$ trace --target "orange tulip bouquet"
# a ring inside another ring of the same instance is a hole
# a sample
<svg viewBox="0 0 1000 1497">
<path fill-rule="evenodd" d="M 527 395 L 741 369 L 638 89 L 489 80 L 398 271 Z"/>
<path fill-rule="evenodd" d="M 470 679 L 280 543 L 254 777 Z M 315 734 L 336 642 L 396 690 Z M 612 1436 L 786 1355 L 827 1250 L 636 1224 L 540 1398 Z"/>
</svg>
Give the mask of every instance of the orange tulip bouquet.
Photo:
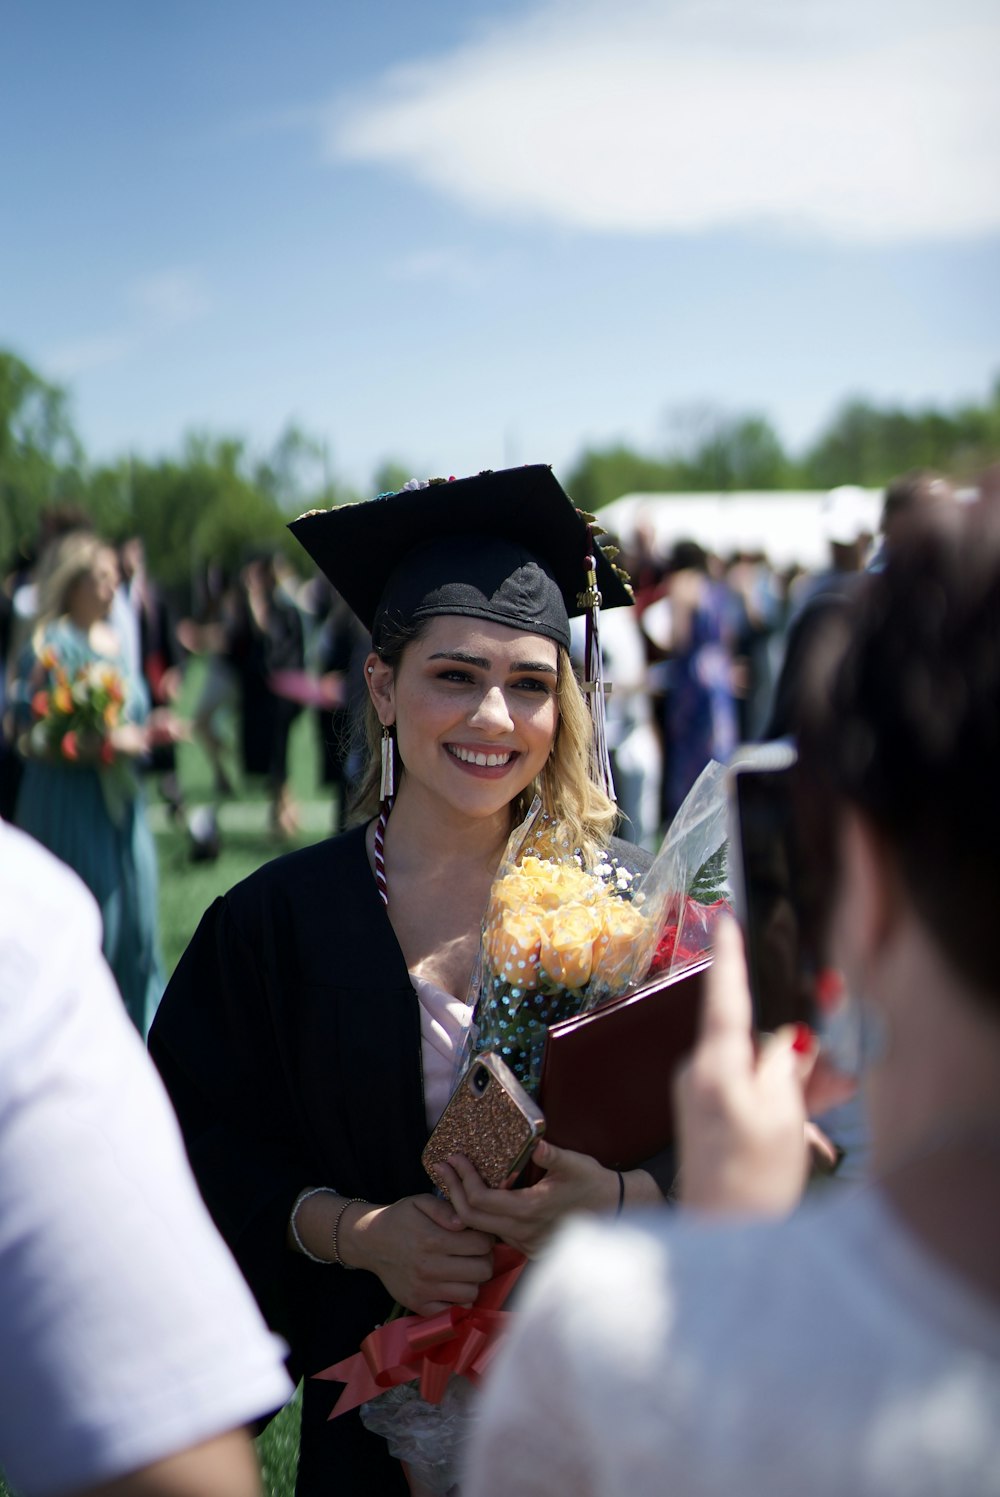
<svg viewBox="0 0 1000 1497">
<path fill-rule="evenodd" d="M 116 752 L 112 733 L 125 720 L 126 688 L 122 674 L 110 663 L 97 660 L 87 662 L 71 672 L 53 646 L 47 644 L 38 658 L 31 700 L 32 723 L 26 747 L 30 755 L 64 764 L 77 764 L 99 770 L 102 795 L 112 820 L 119 824 L 138 788 L 134 766 L 128 759 Z"/>
<path fill-rule="evenodd" d="M 30 736 L 31 751 L 38 755 L 56 757 L 69 762 L 91 757 L 106 765 L 114 761 L 115 754 L 110 735 L 122 717 L 125 694 L 122 678 L 114 667 L 104 662 L 94 661 L 81 666 L 71 675 L 52 646 L 46 646 L 38 660 L 44 679 L 32 697 L 32 712 L 35 719 Z"/>
</svg>

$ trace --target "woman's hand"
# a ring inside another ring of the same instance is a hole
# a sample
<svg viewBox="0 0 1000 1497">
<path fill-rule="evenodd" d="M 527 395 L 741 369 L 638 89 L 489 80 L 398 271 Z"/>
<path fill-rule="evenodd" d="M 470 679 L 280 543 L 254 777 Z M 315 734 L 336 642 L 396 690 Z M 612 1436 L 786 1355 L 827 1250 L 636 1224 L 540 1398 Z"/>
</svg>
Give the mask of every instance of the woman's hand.
<svg viewBox="0 0 1000 1497">
<path fill-rule="evenodd" d="M 110 731 L 109 740 L 115 753 L 130 758 L 143 757 L 158 745 L 173 744 L 187 740 L 190 736 L 190 727 L 186 720 L 179 718 L 170 708 L 155 708 L 144 723 L 122 722 Z"/>
<path fill-rule="evenodd" d="M 145 726 L 137 723 L 123 722 L 114 727 L 108 736 L 108 740 L 115 754 L 131 758 L 141 757 L 147 753 L 149 748 L 149 740 Z"/>
<path fill-rule="evenodd" d="M 343 1262 L 375 1272 L 393 1297 L 408 1309 L 420 1315 L 435 1314 L 454 1305 L 472 1305 L 482 1284 L 492 1277 L 492 1236 L 467 1229 L 449 1204 L 429 1194 L 408 1197 L 388 1206 L 349 1205 L 345 1208 L 338 1234 L 338 1246 Z"/>
<path fill-rule="evenodd" d="M 603 1167 L 590 1156 L 559 1148 L 543 1141 L 536 1145 L 532 1158 L 535 1164 L 546 1172 L 540 1182 L 520 1190 L 488 1188 L 472 1164 L 461 1155 L 452 1156 L 440 1169 L 455 1211 L 466 1226 L 491 1234 L 530 1257 L 536 1256 L 561 1220 L 574 1211 L 614 1211 L 618 1206 L 620 1190 L 618 1173 Z M 662 1201 L 662 1196 L 651 1177 L 639 1169 L 625 1176 L 628 1203 Z"/>
<path fill-rule="evenodd" d="M 778 1031 L 756 1049 L 751 1030 L 751 1003 L 740 934 L 734 921 L 721 920 L 716 932 L 714 961 L 707 975 L 699 1038 L 689 1060 L 678 1073 L 675 1084 L 680 1167 L 677 1195 L 684 1205 L 708 1211 L 780 1215 L 794 1208 L 802 1194 L 808 1171 L 805 1088 L 817 1054 L 797 1051 L 794 1025 Z"/>
<path fill-rule="evenodd" d="M 189 722 L 178 716 L 171 707 L 156 707 L 149 714 L 145 725 L 147 742 L 150 748 L 162 745 L 168 745 L 190 740 L 191 731 Z"/>
</svg>

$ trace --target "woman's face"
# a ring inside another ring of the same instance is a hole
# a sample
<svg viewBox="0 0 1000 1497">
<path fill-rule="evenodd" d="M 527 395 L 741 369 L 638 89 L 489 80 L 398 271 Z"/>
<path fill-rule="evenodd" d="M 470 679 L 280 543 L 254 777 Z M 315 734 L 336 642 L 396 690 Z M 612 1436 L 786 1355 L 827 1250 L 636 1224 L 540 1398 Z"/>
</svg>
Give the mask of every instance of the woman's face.
<svg viewBox="0 0 1000 1497">
<path fill-rule="evenodd" d="M 494 814 L 506 807 L 538 776 L 552 749 L 558 724 L 557 684 L 558 648 L 552 640 L 489 622 L 454 616 L 433 618 L 422 636 L 408 645 L 395 672 L 378 662 L 370 679 L 383 723 L 394 723 L 399 756 L 405 768 L 409 795 L 417 788 L 460 811 L 478 817 Z"/>
<path fill-rule="evenodd" d="M 89 569 L 79 578 L 70 591 L 67 601 L 68 611 L 78 622 L 88 625 L 109 615 L 119 579 L 119 569 L 115 551 L 109 546 L 97 552 Z"/>
</svg>

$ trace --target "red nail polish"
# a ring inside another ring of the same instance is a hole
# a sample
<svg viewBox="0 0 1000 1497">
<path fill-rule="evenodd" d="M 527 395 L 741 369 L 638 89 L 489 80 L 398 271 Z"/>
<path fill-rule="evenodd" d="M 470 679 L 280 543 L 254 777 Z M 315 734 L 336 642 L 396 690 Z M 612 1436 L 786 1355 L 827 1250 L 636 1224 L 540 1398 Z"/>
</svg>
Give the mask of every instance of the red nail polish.
<svg viewBox="0 0 1000 1497">
<path fill-rule="evenodd" d="M 817 974 L 815 981 L 815 994 L 817 1004 L 821 1011 L 828 1012 L 842 999 L 845 991 L 845 986 L 843 977 L 839 970 L 831 967 L 822 968 Z"/>
<path fill-rule="evenodd" d="M 796 1053 L 806 1055 L 812 1052 L 815 1042 L 815 1037 L 809 1026 L 803 1022 L 795 1024 L 795 1031 L 791 1048 Z"/>
</svg>

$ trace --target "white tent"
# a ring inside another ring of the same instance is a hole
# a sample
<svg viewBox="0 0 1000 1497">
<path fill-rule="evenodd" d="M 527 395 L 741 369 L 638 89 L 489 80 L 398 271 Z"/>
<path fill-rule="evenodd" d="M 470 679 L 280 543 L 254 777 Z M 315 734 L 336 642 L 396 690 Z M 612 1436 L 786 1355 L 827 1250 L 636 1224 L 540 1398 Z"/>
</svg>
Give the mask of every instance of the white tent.
<svg viewBox="0 0 1000 1497">
<path fill-rule="evenodd" d="M 830 555 L 821 517 L 821 505 L 826 491 L 728 492 L 724 493 L 639 493 L 626 495 L 600 509 L 598 522 L 627 546 L 639 520 L 651 527 L 659 550 L 665 554 L 679 540 L 690 539 L 723 556 L 739 549 L 763 550 L 775 566 L 782 567 L 797 563 L 809 569 L 824 565 Z M 863 507 L 873 535 L 877 534 L 882 497 L 882 489 L 865 490 Z"/>
</svg>

